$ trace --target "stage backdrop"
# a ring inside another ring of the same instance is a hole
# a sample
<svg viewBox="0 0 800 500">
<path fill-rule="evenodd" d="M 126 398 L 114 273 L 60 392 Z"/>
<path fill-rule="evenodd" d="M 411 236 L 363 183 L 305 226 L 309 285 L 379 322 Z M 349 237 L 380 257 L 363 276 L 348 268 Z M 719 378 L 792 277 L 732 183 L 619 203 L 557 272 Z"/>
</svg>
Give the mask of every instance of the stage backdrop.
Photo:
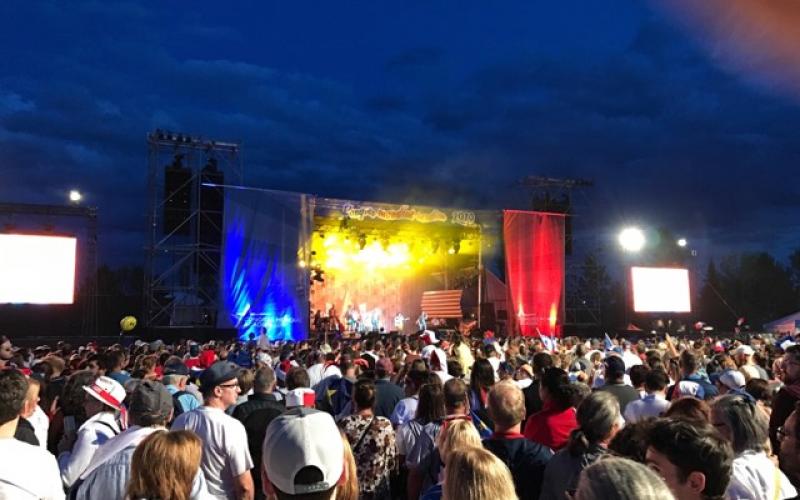
<svg viewBox="0 0 800 500">
<path fill-rule="evenodd" d="M 507 285 L 509 293 L 509 314 L 510 332 L 518 332 L 525 336 L 536 335 L 538 331 L 546 335 L 561 335 L 564 318 L 564 290 L 565 276 L 564 215 L 535 212 L 506 210 L 503 219 Z"/>
<path fill-rule="evenodd" d="M 308 337 L 308 280 L 305 270 L 298 268 L 298 248 L 302 248 L 309 237 L 310 220 L 307 195 L 275 191 L 230 187 L 225 189 L 225 209 L 220 308 L 217 323 L 219 328 L 238 328 L 240 338 L 246 339 L 250 333 L 258 335 L 261 327 L 265 327 L 271 340 L 298 340 Z"/>
</svg>

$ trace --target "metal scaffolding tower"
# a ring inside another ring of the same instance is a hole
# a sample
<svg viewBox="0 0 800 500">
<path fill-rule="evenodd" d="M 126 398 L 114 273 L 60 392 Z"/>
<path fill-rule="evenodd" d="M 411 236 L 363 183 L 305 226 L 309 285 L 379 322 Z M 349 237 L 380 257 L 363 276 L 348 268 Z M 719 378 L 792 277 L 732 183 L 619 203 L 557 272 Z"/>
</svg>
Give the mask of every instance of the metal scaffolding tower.
<svg viewBox="0 0 800 500">
<path fill-rule="evenodd" d="M 599 326 L 602 320 L 599 296 L 596 282 L 586 278 L 587 269 L 585 265 L 570 262 L 573 243 L 572 219 L 575 215 L 575 208 L 572 194 L 576 189 L 592 187 L 595 183 L 591 180 L 576 178 L 558 178 L 539 176 L 528 176 L 520 179 L 519 184 L 529 190 L 532 210 L 565 214 L 565 249 L 567 260 L 565 272 L 565 326 L 583 327 L 588 326 Z"/>
<path fill-rule="evenodd" d="M 144 294 L 145 298 L 144 325 L 148 328 L 186 328 L 215 326 L 218 309 L 224 203 L 223 185 L 241 185 L 243 181 L 243 169 L 240 157 L 240 143 L 212 141 L 205 138 L 161 130 L 157 130 L 147 135 L 148 155 L 148 227 L 149 243 L 147 247 Z"/>
</svg>

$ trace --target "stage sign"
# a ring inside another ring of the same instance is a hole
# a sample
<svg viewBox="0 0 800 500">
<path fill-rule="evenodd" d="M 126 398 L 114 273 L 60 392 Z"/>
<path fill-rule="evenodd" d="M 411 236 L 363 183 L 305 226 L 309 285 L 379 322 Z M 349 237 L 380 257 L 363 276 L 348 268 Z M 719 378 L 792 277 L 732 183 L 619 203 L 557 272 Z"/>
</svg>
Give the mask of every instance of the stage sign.
<svg viewBox="0 0 800 500">
<path fill-rule="evenodd" d="M 691 312 L 689 278 L 688 269 L 672 268 L 631 267 L 631 273 L 633 296 L 633 308 L 635 312 L 663 312 L 686 313 Z"/>
<path fill-rule="evenodd" d="M 411 221 L 425 223 L 448 222 L 468 227 L 474 226 L 476 222 L 475 212 L 459 210 L 453 210 L 449 216 L 441 210 L 435 208 L 427 209 L 417 208 L 406 205 L 402 205 L 391 208 L 383 206 L 359 205 L 345 204 L 342 210 L 343 214 L 351 219 L 356 220 L 374 219 L 386 221 Z"/>
<path fill-rule="evenodd" d="M 72 304 L 74 299 L 74 286 L 76 270 L 76 238 L 70 237 L 12 234 L 0 234 L 0 303 L 59 304 Z"/>
</svg>

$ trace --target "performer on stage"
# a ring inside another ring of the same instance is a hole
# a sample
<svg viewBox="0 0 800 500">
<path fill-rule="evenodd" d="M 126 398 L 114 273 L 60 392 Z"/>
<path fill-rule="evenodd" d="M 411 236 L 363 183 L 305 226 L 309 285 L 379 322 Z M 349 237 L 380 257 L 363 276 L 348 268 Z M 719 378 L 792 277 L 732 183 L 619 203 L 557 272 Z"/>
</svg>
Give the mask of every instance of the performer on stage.
<svg viewBox="0 0 800 500">
<path fill-rule="evenodd" d="M 372 312 L 371 319 L 371 323 L 372 331 L 380 331 L 381 325 L 381 311 L 379 308 L 375 308 Z"/>
<path fill-rule="evenodd" d="M 335 305 L 332 305 L 328 312 L 329 320 L 329 326 L 331 331 L 340 332 L 343 330 L 341 322 L 339 318 L 336 310 Z"/>
<path fill-rule="evenodd" d="M 422 311 L 417 321 L 418 330 L 423 331 L 427 329 L 427 321 L 428 317 L 425 311 Z"/>
<path fill-rule="evenodd" d="M 398 332 L 402 333 L 404 328 L 404 323 L 408 318 L 404 317 L 404 315 L 400 312 L 399 312 L 395 315 L 394 320 L 394 327 Z"/>
</svg>

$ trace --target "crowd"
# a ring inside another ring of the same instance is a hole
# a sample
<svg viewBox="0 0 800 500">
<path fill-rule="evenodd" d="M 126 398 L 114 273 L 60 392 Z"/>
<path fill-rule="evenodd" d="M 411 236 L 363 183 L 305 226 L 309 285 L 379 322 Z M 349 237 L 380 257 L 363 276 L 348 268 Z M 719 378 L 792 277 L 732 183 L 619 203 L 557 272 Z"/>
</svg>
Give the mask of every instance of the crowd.
<svg viewBox="0 0 800 500">
<path fill-rule="evenodd" d="M 797 499 L 800 486 L 800 346 L 793 337 L 750 336 L 741 340 L 652 338 L 638 341 L 595 339 L 496 338 L 490 331 L 467 334 L 426 331 L 411 336 L 374 334 L 360 338 L 271 343 L 263 336 L 246 342 L 136 342 L 128 346 L 68 345 L 16 348 L 9 337 L 0 336 L 0 499 L 164 500 L 265 498 L 322 500 L 391 499 L 499 500 L 510 499 Z"/>
</svg>

